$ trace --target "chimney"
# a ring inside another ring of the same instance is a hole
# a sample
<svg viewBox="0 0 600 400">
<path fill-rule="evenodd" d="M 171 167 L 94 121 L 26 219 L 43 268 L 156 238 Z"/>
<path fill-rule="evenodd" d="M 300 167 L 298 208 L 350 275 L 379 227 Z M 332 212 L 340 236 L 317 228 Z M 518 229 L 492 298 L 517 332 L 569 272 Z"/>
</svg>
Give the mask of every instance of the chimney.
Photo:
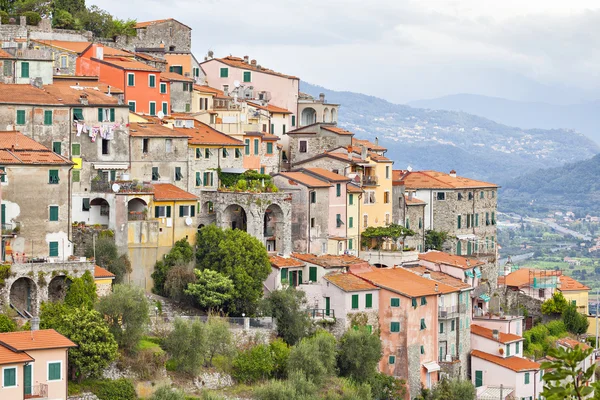
<svg viewBox="0 0 600 400">
<path fill-rule="evenodd" d="M 26 17 L 24 16 L 20 16 L 20 26 L 26 26 Z"/>
<path fill-rule="evenodd" d="M 243 58 L 244 61 L 247 65 L 249 62 L 249 56 L 245 55 Z"/>
<path fill-rule="evenodd" d="M 38 317 L 32 317 L 31 321 L 30 322 L 30 327 L 31 331 L 35 331 L 39 330 L 40 318 Z"/>
<path fill-rule="evenodd" d="M 413 192 L 411 191 L 412 192 L 408 192 L 408 200 L 411 201 L 413 200 Z"/>
<path fill-rule="evenodd" d="M 97 46 L 95 49 L 95 57 L 100 60 L 103 60 L 103 47 L 101 46 Z"/>
<path fill-rule="evenodd" d="M 434 287 L 434 291 L 437 292 L 439 292 L 439 285 L 436 283 Z"/>
<path fill-rule="evenodd" d="M 367 156 L 367 149 L 366 147 L 362 147 L 361 155 L 361 159 L 364 160 L 366 160 Z"/>
<path fill-rule="evenodd" d="M 325 95 L 324 93 L 320 93 L 319 96 L 319 102 L 324 103 L 325 101 Z"/>
<path fill-rule="evenodd" d="M 499 330 L 495 329 L 492 332 L 493 339 L 495 340 L 499 340 Z"/>
<path fill-rule="evenodd" d="M 379 146 L 378 145 L 378 137 L 376 137 L 375 140 L 375 145 Z"/>
<path fill-rule="evenodd" d="M 427 279 L 431 279 L 431 275 L 430 272 L 424 272 L 422 276 L 422 277 Z"/>
<path fill-rule="evenodd" d="M 88 99 L 88 95 L 84 93 L 82 93 L 79 99 L 81 104 L 83 105 L 87 105 L 89 104 Z"/>
<path fill-rule="evenodd" d="M 250 63 L 252 66 L 256 66 L 257 64 L 256 60 L 254 59 L 253 60 L 252 59 Z"/>
<path fill-rule="evenodd" d="M 31 82 L 31 85 L 39 89 L 42 89 L 43 83 L 42 78 L 40 77 L 34 77 L 36 78 L 32 78 L 30 82 Z"/>
<path fill-rule="evenodd" d="M 164 41 L 163 43 L 162 41 L 159 45 L 159 48 L 164 49 L 165 47 Z"/>
<path fill-rule="evenodd" d="M 449 174 L 451 177 L 456 178 L 457 174 L 456 176 L 456 172 L 455 170 L 451 170 Z"/>
<path fill-rule="evenodd" d="M 108 86 L 107 90 L 108 88 L 108 93 L 106 94 L 111 95 L 111 87 L 109 84 Z"/>
</svg>

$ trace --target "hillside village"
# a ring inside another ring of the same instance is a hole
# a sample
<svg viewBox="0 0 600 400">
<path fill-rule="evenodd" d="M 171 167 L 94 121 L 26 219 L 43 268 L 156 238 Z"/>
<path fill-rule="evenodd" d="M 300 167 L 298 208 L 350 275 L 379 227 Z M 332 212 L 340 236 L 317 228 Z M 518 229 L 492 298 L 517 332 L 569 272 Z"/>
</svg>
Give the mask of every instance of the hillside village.
<svg viewBox="0 0 600 400">
<path fill-rule="evenodd" d="M 173 18 L 136 23 L 134 36 L 100 40 L 89 33 L 52 28 L 46 19 L 32 27 L 23 17 L 14 24 L 0 25 L 0 187 L 2 235 L 0 278 L 0 302 L 28 331 L 0 333 L 0 362 L 3 372 L 0 399 L 50 398 L 66 399 L 69 393 L 66 382 L 73 377 L 66 358 L 79 344 L 71 336 L 54 331 L 40 317 L 48 303 L 65 301 L 71 280 L 93 279 L 99 299 L 110 296 L 115 279 L 156 295 L 149 311 L 154 325 L 170 319 L 161 310 L 173 301 L 156 279 L 177 245 L 197 248 L 210 246 L 209 232 L 243 231 L 253 237 L 268 257 L 269 270 L 258 289 L 263 298 L 287 289 L 304 293 L 303 314 L 337 338 L 362 328 L 382 340 L 376 368 L 381 374 L 402 380 L 406 393 L 401 398 L 417 399 L 444 379 L 471 381 L 478 399 L 539 399 L 544 388 L 542 362 L 549 360 L 548 347 L 591 349 L 583 340 L 589 327 L 580 332 L 558 331 L 541 352 L 527 331 L 560 316 L 543 312 L 547 300 L 561 299 L 580 314 L 588 315 L 588 287 L 555 271 L 540 271 L 499 264 L 497 237 L 498 185 L 461 176 L 459 171 L 397 169 L 378 140 L 369 140 L 337 123 L 345 106 L 300 92 L 300 77 L 273 70 L 247 55 L 217 57 L 212 51 L 199 57 L 192 54 L 191 27 Z M 121 273 L 97 257 L 95 242 L 108 238 L 129 264 Z M 238 305 L 227 317 L 239 318 L 245 330 L 252 332 L 265 318 L 251 303 Z M 596 358 L 588 353 L 582 365 L 589 366 Z"/>
</svg>

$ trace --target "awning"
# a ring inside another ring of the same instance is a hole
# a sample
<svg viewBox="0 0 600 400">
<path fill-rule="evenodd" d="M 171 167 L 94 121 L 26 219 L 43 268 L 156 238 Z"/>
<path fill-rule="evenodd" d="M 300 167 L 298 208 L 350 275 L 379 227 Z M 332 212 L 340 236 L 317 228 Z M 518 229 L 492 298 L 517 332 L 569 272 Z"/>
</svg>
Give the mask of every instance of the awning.
<svg viewBox="0 0 600 400">
<path fill-rule="evenodd" d="M 332 236 L 334 237 L 330 237 L 327 239 L 331 240 L 338 241 L 345 241 L 348 239 L 344 237 Z"/>
<path fill-rule="evenodd" d="M 243 168 L 222 168 L 220 172 L 227 173 L 241 174 L 247 171 L 247 169 Z"/>
<path fill-rule="evenodd" d="M 489 302 L 490 300 L 490 296 L 486 294 L 483 294 L 478 297 L 485 302 Z"/>
<path fill-rule="evenodd" d="M 439 371 L 440 369 L 440 365 L 436 362 L 434 361 L 430 361 L 432 362 L 427 362 L 422 364 L 427 370 L 429 373 Z"/>
<path fill-rule="evenodd" d="M 129 164 L 127 163 L 94 163 L 94 169 L 99 170 L 125 170 L 129 168 Z"/>
<path fill-rule="evenodd" d="M 460 240 L 476 240 L 477 238 L 477 236 L 473 234 L 469 234 L 465 235 L 457 235 L 456 237 Z"/>
</svg>

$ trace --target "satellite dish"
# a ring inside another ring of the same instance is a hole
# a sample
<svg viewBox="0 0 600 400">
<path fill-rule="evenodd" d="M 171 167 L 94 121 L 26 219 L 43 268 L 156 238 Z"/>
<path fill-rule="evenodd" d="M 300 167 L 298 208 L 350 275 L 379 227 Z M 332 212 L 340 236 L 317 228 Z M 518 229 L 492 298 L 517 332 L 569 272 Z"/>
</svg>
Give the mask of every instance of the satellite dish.
<svg viewBox="0 0 600 400">
<path fill-rule="evenodd" d="M 240 87 L 240 82 L 237 80 L 234 81 L 234 85 L 236 88 Z"/>
<path fill-rule="evenodd" d="M 188 227 L 189 226 L 191 225 L 193 221 L 192 218 L 188 217 L 185 219 L 185 223 Z"/>
<path fill-rule="evenodd" d="M 115 182 L 112 186 L 112 191 L 116 193 L 118 193 L 120 189 L 120 185 L 116 183 Z"/>
<path fill-rule="evenodd" d="M 157 117 L 162 120 L 165 116 L 164 112 L 163 111 L 159 111 L 157 114 Z"/>
</svg>

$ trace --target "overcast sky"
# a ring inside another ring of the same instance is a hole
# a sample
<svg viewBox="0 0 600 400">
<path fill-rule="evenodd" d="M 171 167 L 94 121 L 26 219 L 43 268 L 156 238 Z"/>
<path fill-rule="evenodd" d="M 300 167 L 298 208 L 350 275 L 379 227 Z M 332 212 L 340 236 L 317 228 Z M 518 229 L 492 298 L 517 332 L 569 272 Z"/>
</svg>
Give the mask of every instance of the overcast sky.
<svg viewBox="0 0 600 400">
<path fill-rule="evenodd" d="M 600 85 L 600 0 L 416 0 L 257 0 L 88 0 L 88 5 L 94 4 L 121 18 L 134 18 L 140 21 L 172 17 L 192 27 L 194 55 L 201 61 L 209 48 L 217 55 L 248 55 L 263 66 L 300 77 L 305 81 L 336 90 L 347 90 L 374 95 L 398 103 L 459 93 L 473 93 L 519 100 L 531 100 L 566 103 L 599 98 L 595 93 Z"/>
</svg>

